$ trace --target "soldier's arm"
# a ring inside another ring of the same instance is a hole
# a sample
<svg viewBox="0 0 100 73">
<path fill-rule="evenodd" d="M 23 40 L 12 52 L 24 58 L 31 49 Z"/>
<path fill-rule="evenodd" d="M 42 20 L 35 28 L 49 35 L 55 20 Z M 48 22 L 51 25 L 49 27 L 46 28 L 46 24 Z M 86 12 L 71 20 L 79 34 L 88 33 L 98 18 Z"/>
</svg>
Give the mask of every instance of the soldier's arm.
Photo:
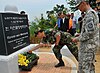
<svg viewBox="0 0 100 73">
<path fill-rule="evenodd" d="M 46 44 L 42 43 L 40 44 L 39 44 L 31 49 L 29 52 L 31 52 L 38 49 L 42 47 L 50 47 L 52 45 L 50 44 Z"/>
<path fill-rule="evenodd" d="M 43 47 L 43 44 L 39 44 L 37 45 L 30 50 L 29 52 L 31 52 L 40 48 L 41 47 Z"/>
<path fill-rule="evenodd" d="M 84 33 L 83 31 L 82 33 L 79 37 L 80 42 L 81 41 L 85 41 L 91 39 L 93 38 L 91 37 L 93 37 L 96 25 L 94 22 L 95 18 L 94 20 L 95 17 L 93 13 L 91 12 L 92 13 L 88 14 L 87 18 L 84 20 L 86 20 L 85 25 Z"/>
</svg>

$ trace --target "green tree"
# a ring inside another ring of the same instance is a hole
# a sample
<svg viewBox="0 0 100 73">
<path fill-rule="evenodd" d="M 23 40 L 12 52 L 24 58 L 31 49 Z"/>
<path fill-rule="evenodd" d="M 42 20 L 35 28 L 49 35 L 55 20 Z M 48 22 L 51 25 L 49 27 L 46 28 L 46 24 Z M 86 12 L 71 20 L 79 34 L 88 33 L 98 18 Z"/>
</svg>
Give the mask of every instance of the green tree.
<svg viewBox="0 0 100 73">
<path fill-rule="evenodd" d="M 35 17 L 34 22 L 31 23 L 29 28 L 30 30 L 30 36 L 33 36 L 35 31 L 42 29 L 44 30 L 50 28 L 54 28 L 54 26 L 56 22 L 56 18 L 53 16 L 51 16 L 51 20 L 45 19 L 42 17 L 42 19 L 40 18 L 41 19 L 37 18 L 36 19 Z"/>
<path fill-rule="evenodd" d="M 38 27 L 39 26 L 35 23 L 37 22 L 32 22 L 29 27 L 30 32 L 30 36 L 33 36 L 35 31 Z"/>
<path fill-rule="evenodd" d="M 55 8 L 54 6 L 52 10 L 46 12 L 48 19 L 51 19 L 50 15 L 51 16 L 52 15 L 56 16 L 59 11 L 63 11 L 65 13 L 69 12 L 68 11 L 68 10 L 63 4 L 61 5 L 56 4 Z"/>
<path fill-rule="evenodd" d="M 75 11 L 78 9 L 74 6 L 76 5 L 76 1 L 74 0 L 66 0 L 67 4 L 68 4 L 71 6 L 69 7 L 73 13 Z"/>
</svg>

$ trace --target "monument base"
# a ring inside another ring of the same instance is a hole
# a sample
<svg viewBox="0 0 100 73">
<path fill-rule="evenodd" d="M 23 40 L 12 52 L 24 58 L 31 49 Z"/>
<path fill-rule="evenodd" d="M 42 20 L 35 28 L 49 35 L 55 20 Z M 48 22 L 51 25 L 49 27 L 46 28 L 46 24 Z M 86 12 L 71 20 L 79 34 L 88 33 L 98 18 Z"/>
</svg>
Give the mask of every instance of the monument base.
<svg viewBox="0 0 100 73">
<path fill-rule="evenodd" d="M 18 57 L 17 56 L 12 58 L 11 58 L 7 60 L 0 60 L 0 73 L 18 73 L 19 72 L 18 63 Z"/>
<path fill-rule="evenodd" d="M 22 49 L 15 52 L 7 56 L 1 55 L 0 56 L 0 73 L 19 73 L 18 60 L 18 54 L 22 53 L 27 52 L 37 45 L 39 44 L 30 44 L 30 45 L 24 48 L 22 48 Z"/>
</svg>

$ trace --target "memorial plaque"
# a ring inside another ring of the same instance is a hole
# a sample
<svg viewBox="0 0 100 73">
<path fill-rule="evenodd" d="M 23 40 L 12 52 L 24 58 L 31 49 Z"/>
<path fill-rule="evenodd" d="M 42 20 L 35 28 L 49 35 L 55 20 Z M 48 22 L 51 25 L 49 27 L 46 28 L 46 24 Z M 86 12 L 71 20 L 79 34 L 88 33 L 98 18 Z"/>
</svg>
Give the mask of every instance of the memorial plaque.
<svg viewBox="0 0 100 73">
<path fill-rule="evenodd" d="M 29 32 L 28 23 L 28 19 L 27 15 L 23 15 L 12 13 L 0 13 L 0 46 L 1 44 L 0 49 L 0 55 L 8 55 L 17 51 L 23 48 L 24 47 L 28 46 L 30 44 L 29 37 Z"/>
</svg>

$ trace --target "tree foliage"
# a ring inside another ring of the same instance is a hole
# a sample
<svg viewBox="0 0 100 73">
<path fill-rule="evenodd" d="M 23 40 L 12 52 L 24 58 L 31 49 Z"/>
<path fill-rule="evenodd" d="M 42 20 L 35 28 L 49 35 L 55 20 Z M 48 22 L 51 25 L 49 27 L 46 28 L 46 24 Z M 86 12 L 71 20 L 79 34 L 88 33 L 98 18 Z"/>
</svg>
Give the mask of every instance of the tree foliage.
<svg viewBox="0 0 100 73">
<path fill-rule="evenodd" d="M 67 9 L 63 4 L 61 5 L 56 4 L 56 6 L 54 6 L 52 10 L 46 12 L 48 19 L 52 18 L 49 16 L 52 15 L 56 16 L 58 12 L 63 11 L 65 13 L 69 12 L 68 11 Z"/>
<path fill-rule="evenodd" d="M 71 6 L 69 7 L 73 13 L 75 11 L 78 9 L 74 6 L 76 5 L 76 1 L 74 0 L 66 0 L 66 2 Z"/>
<path fill-rule="evenodd" d="M 51 20 L 45 19 L 41 19 L 35 18 L 34 22 L 31 23 L 29 28 L 30 30 L 30 34 L 31 36 L 34 35 L 34 32 L 41 29 L 44 30 L 50 28 L 54 28 L 54 26 L 56 23 L 56 18 L 53 16 L 51 16 Z"/>
</svg>

